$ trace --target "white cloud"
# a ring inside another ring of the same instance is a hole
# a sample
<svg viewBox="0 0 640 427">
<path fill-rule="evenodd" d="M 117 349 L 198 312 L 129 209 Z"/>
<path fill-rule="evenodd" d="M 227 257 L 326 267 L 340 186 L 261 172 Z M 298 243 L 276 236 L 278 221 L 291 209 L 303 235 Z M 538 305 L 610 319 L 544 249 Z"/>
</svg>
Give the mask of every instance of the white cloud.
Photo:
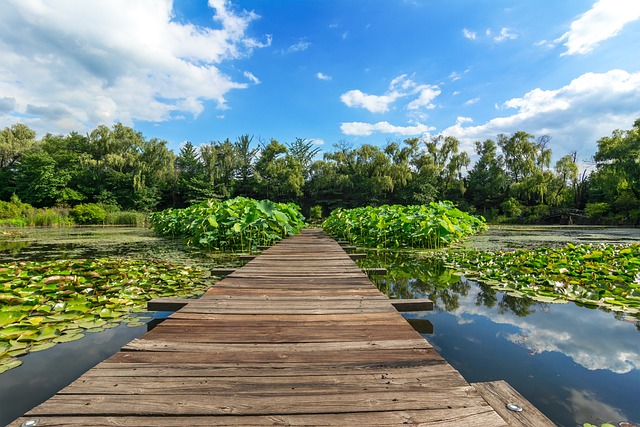
<svg viewBox="0 0 640 427">
<path fill-rule="evenodd" d="M 496 42 L 501 42 L 507 40 L 513 40 L 518 38 L 517 34 L 513 33 L 511 29 L 504 27 L 503 27 L 498 35 L 492 39 Z"/>
<path fill-rule="evenodd" d="M 294 44 L 290 46 L 286 49 L 281 51 L 282 54 L 288 54 L 300 52 L 307 50 L 311 45 L 311 43 L 304 40 L 300 40 Z"/>
<path fill-rule="evenodd" d="M 396 92 L 392 92 L 388 94 L 379 96 L 366 94 L 359 90 L 351 90 L 341 95 L 340 100 L 349 107 L 357 107 L 364 108 L 373 113 L 383 113 L 389 111 L 389 105 L 402 95 Z"/>
<path fill-rule="evenodd" d="M 435 128 L 420 123 L 410 126 L 396 126 L 389 123 L 389 122 L 384 121 L 373 124 L 369 123 L 357 122 L 341 123 L 341 130 L 343 134 L 348 135 L 366 136 L 371 135 L 374 133 L 384 133 L 402 135 L 422 135 L 427 134 Z"/>
<path fill-rule="evenodd" d="M 327 81 L 332 80 L 332 77 L 321 72 L 318 72 L 316 76 L 317 76 L 318 79 Z"/>
<path fill-rule="evenodd" d="M 253 83 L 256 84 L 260 84 L 261 82 L 254 74 L 248 71 L 246 71 L 242 74 L 246 77 Z"/>
<path fill-rule="evenodd" d="M 472 105 L 478 102 L 481 99 L 476 97 L 477 98 L 470 99 L 463 104 L 465 105 Z"/>
<path fill-rule="evenodd" d="M 415 90 L 418 92 L 418 97 L 412 101 L 407 105 L 407 110 L 416 110 L 421 108 L 434 109 L 436 105 L 432 102 L 439 94 L 440 96 L 441 91 L 438 86 L 432 85 L 418 85 Z"/>
<path fill-rule="evenodd" d="M 545 134 L 552 135 L 553 155 L 559 157 L 577 149 L 580 158 L 595 154 L 597 140 L 610 134 L 614 129 L 630 129 L 634 122 L 640 115 L 640 72 L 632 73 L 617 69 L 604 73 L 586 73 L 573 80 L 567 85 L 559 89 L 553 90 L 534 89 L 520 97 L 508 100 L 501 105 L 506 110 L 512 109 L 516 112 L 509 116 L 494 118 L 482 125 L 465 127 L 457 124 L 446 129 L 442 133 L 459 138 L 468 152 L 473 152 L 473 141 L 493 138 L 500 133 L 511 133 L 522 130 L 537 136 Z"/>
<path fill-rule="evenodd" d="M 270 36 L 264 43 L 245 35 L 248 25 L 259 16 L 251 12 L 234 10 L 226 0 L 210 0 L 211 14 L 217 25 L 213 28 L 172 21 L 172 0 L 113 0 L 106 2 L 75 0 L 51 2 L 9 0 L 0 2 L 0 14 L 3 24 L 0 28 L 0 75 L 0 94 L 13 100 L 11 110 L 0 109 L 0 126 L 7 125 L 28 113 L 33 116 L 21 121 L 39 132 L 65 133 L 73 130 L 80 131 L 102 124 L 122 123 L 129 124 L 136 120 L 160 122 L 179 117 L 185 112 L 196 116 L 203 111 L 205 101 L 215 101 L 221 109 L 226 108 L 225 96 L 230 90 L 248 87 L 220 71 L 218 65 L 225 61 L 250 55 L 253 50 L 270 44 Z"/>
<path fill-rule="evenodd" d="M 601 42 L 617 35 L 623 28 L 626 24 L 640 19 L 640 2 L 637 0 L 598 0 L 593 7 L 571 23 L 570 30 L 554 41 L 556 43 L 567 41 L 563 44 L 568 48 L 562 55 L 588 54 Z"/>
<path fill-rule="evenodd" d="M 469 30 L 466 28 L 464 28 L 463 31 L 463 36 L 468 39 L 471 40 L 475 40 L 477 36 L 477 33 Z"/>
<path fill-rule="evenodd" d="M 311 139 L 308 141 L 316 145 L 324 145 L 325 143 L 325 141 L 323 139 L 319 138 L 313 138 L 315 139 Z"/>
<path fill-rule="evenodd" d="M 436 107 L 432 102 L 441 92 L 438 86 L 422 84 L 417 83 L 404 74 L 393 79 L 389 84 L 389 88 L 385 94 L 381 95 L 370 95 L 358 90 L 351 90 L 341 95 L 341 101 L 346 105 L 350 107 L 364 108 L 373 113 L 384 113 L 388 111 L 391 104 L 397 100 L 404 97 L 410 97 L 414 98 L 405 106 L 409 110 L 416 110 L 422 108 L 432 109 Z"/>
<path fill-rule="evenodd" d="M 449 76 L 450 80 L 453 82 L 457 81 L 461 79 L 461 75 L 458 73 L 454 71 L 455 72 L 451 72 Z"/>
</svg>

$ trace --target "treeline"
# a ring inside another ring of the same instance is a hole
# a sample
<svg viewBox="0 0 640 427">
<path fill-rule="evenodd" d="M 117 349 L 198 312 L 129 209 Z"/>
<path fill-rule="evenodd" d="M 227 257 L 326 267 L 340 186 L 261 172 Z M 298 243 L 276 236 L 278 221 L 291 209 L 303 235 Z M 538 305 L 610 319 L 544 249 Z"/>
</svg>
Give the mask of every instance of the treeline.
<svg viewBox="0 0 640 427">
<path fill-rule="evenodd" d="M 320 149 L 311 142 L 300 138 L 284 144 L 274 139 L 255 141 L 247 135 L 232 140 L 216 141 L 196 147 L 187 141 L 177 154 L 169 149 L 166 141 L 146 138 L 141 133 L 121 124 L 112 127 L 100 126 L 88 134 L 45 135 L 40 141 L 28 126 L 17 124 L 0 131 L 0 200 L 7 201 L 13 196 L 36 207 L 73 206 L 90 203 L 117 207 L 124 210 L 155 211 L 168 207 L 184 207 L 209 198 L 226 199 L 238 196 L 301 204 L 305 213 L 319 205 L 327 216 L 332 209 L 385 204 L 424 204 L 431 201 L 451 200 L 462 209 L 481 214 L 495 221 L 536 221 L 555 208 L 582 209 L 593 219 L 614 223 L 636 223 L 640 217 L 640 122 L 638 118 L 630 131 L 619 130 L 600 140 L 589 172 L 579 173 L 576 152 L 565 155 L 552 165 L 548 136 L 537 137 L 521 132 L 476 142 L 477 161 L 473 165 L 456 138 L 439 136 L 428 139 L 411 138 L 400 142 L 389 142 L 383 148 L 367 144 L 355 148 L 341 142 L 317 161 Z"/>
</svg>

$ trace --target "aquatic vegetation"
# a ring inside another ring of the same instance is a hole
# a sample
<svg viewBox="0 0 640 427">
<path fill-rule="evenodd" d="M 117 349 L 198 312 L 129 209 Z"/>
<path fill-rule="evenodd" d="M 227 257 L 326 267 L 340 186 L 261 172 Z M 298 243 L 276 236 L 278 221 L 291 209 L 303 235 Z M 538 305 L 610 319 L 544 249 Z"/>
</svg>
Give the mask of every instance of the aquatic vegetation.
<svg viewBox="0 0 640 427">
<path fill-rule="evenodd" d="M 564 248 L 541 248 L 533 250 L 518 250 L 513 252 L 467 251 L 451 251 L 446 254 L 449 265 L 462 269 L 466 277 L 480 281 L 498 290 L 513 296 L 526 296 L 540 302 L 559 303 L 573 301 L 588 307 L 605 307 L 610 310 L 632 314 L 640 313 L 640 245 L 574 245 L 569 243 Z"/>
<path fill-rule="evenodd" d="M 183 237 L 189 245 L 212 250 L 229 250 L 252 251 L 257 245 L 270 245 L 286 236 L 298 233 L 305 223 L 299 207 L 293 203 L 277 203 L 267 200 L 254 200 L 243 196 L 221 202 L 210 200 L 182 209 L 168 209 L 151 215 L 151 224 L 157 234 L 164 236 Z"/>
<path fill-rule="evenodd" d="M 32 352 L 47 349 L 58 343 L 67 342 L 82 338 L 85 332 L 99 332 L 126 322 L 130 327 L 144 324 L 133 314 L 146 309 L 146 302 L 152 298 L 173 296 L 180 297 L 191 297 L 203 293 L 211 284 L 199 269 L 160 261 L 113 259 L 80 259 L 43 262 L 20 262 L 0 264 L 0 373 L 20 365 L 21 361 L 17 357 Z"/>
<path fill-rule="evenodd" d="M 378 207 L 365 207 L 346 210 L 342 209 L 335 209 L 323 224 L 324 230 L 332 236 L 345 239 L 355 244 L 367 247 L 388 248 L 400 248 L 404 247 L 419 248 L 442 248 L 451 243 L 486 229 L 484 218 L 473 216 L 456 208 L 452 202 L 446 200 L 440 202 L 432 202 L 428 205 L 414 205 L 410 206 L 396 205 L 385 205 Z"/>
</svg>

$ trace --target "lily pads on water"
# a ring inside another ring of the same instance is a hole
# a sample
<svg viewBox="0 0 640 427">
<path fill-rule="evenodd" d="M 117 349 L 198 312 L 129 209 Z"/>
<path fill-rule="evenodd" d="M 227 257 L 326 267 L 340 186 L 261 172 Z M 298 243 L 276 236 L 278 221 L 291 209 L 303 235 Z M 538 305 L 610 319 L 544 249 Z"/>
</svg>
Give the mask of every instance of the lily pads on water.
<svg viewBox="0 0 640 427">
<path fill-rule="evenodd" d="M 447 254 L 448 263 L 456 268 L 462 268 L 466 276 L 486 284 L 497 290 L 511 294 L 525 296 L 541 302 L 560 303 L 571 301 L 587 307 L 605 307 L 610 310 L 634 315 L 640 313 L 640 245 L 578 245 L 568 244 L 562 248 L 542 248 L 534 250 L 520 250 L 513 252 L 467 251 L 452 251 Z"/>
<path fill-rule="evenodd" d="M 18 366 L 23 363 L 15 357 L 52 347 L 56 344 L 80 339 L 88 332 L 98 332 L 118 326 L 122 321 L 133 327 L 145 324 L 132 314 L 145 310 L 147 301 L 153 298 L 179 295 L 188 297 L 202 294 L 211 284 L 197 268 L 157 261 L 122 259 L 82 259 L 44 262 L 19 262 L 0 264 L 0 373 Z"/>
</svg>

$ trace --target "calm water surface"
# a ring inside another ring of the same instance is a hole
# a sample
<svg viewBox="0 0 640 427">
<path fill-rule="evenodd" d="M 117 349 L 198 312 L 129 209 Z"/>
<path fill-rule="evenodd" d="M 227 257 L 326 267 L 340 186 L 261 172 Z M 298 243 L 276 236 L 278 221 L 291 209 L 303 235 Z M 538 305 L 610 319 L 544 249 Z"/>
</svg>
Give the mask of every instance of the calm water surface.
<svg viewBox="0 0 640 427">
<path fill-rule="evenodd" d="M 422 334 L 453 367 L 470 382 L 505 380 L 559 426 L 581 426 L 587 422 L 598 425 L 607 422 L 617 426 L 620 421 L 631 421 L 640 427 L 640 319 L 601 310 L 581 307 L 573 303 L 561 304 L 540 303 L 527 298 L 515 298 L 461 277 L 428 254 L 368 251 L 367 266 L 388 266 L 388 277 L 375 280 L 382 291 L 395 298 L 431 298 L 435 304 L 435 311 L 406 314 L 407 319 L 428 320 L 433 326 L 433 333 Z M 467 241 L 463 245 L 493 250 L 563 245 L 567 242 L 582 243 L 640 243 L 640 229 L 616 229 L 573 227 L 497 228 Z"/>
<path fill-rule="evenodd" d="M 640 322 L 602 310 L 589 309 L 571 304 L 547 304 L 509 296 L 460 277 L 424 255 L 408 253 L 370 252 L 366 263 L 371 266 L 388 266 L 389 277 L 376 280 L 381 290 L 393 297 L 429 297 L 437 305 L 433 312 L 406 314 L 409 319 L 429 320 L 433 325 L 433 333 L 422 335 L 470 382 L 505 380 L 560 426 L 581 426 L 586 422 L 597 424 L 609 422 L 615 425 L 622 419 L 640 424 Z M 51 349 L 23 357 L 23 366 L 0 375 L 0 426 L 7 423 L 48 398 L 93 366 L 119 350 L 124 344 L 146 332 L 146 327 L 129 328 L 121 326 L 101 333 L 89 334 L 81 340 L 55 346 Z M 214 262 L 206 255 L 186 252 L 177 244 L 153 237 L 149 231 L 137 229 L 72 229 L 74 230 L 29 231 L 24 235 L 0 242 L 0 262 L 14 260 L 123 256 L 178 260 L 204 266 L 229 265 L 230 259 Z M 486 249 L 530 247 L 562 245 L 566 242 L 610 242 L 628 243 L 640 241 L 640 230 L 542 227 L 516 228 L 496 228 L 464 243 Z"/>
</svg>

